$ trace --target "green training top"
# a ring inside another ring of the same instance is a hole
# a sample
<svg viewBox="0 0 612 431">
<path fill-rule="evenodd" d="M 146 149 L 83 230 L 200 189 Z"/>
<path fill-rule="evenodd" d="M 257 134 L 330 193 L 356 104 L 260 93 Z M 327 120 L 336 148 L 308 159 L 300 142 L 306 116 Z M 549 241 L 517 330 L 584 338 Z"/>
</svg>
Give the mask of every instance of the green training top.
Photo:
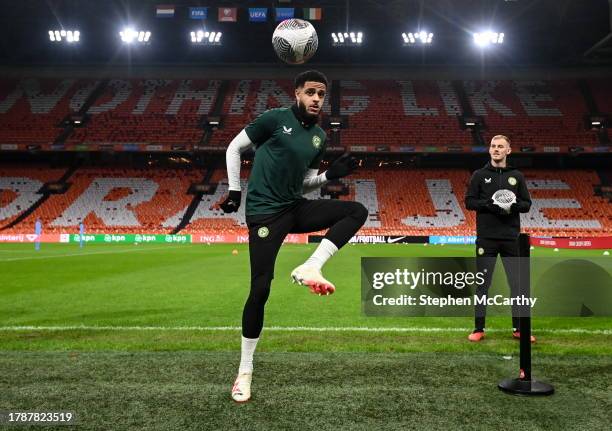
<svg viewBox="0 0 612 431">
<path fill-rule="evenodd" d="M 308 169 L 318 169 L 324 154 L 326 145 L 326 134 L 318 125 L 304 125 L 295 115 L 291 108 L 278 108 L 266 111 L 244 129 L 256 148 L 253 166 L 248 183 L 248 191 L 246 201 L 246 215 L 272 214 L 280 211 L 302 198 L 304 177 Z"/>
</svg>

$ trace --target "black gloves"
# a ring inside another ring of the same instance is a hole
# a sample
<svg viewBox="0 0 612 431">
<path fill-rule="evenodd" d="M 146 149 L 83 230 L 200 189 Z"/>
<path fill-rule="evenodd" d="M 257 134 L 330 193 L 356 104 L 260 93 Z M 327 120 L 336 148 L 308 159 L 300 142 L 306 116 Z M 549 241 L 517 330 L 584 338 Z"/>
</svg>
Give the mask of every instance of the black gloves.
<svg viewBox="0 0 612 431">
<path fill-rule="evenodd" d="M 358 163 L 356 159 L 347 152 L 343 154 L 332 163 L 329 168 L 325 173 L 326 178 L 329 180 L 333 180 L 341 178 L 351 174 L 357 167 Z"/>
<path fill-rule="evenodd" d="M 220 208 L 226 213 L 230 213 L 237 212 L 240 206 L 241 200 L 241 191 L 230 190 L 227 197 L 224 202 L 220 204 Z"/>
<path fill-rule="evenodd" d="M 494 214 L 501 215 L 508 215 L 508 212 L 507 212 L 499 206 L 493 203 L 493 199 L 489 199 L 487 202 L 486 207 L 488 211 Z"/>
</svg>

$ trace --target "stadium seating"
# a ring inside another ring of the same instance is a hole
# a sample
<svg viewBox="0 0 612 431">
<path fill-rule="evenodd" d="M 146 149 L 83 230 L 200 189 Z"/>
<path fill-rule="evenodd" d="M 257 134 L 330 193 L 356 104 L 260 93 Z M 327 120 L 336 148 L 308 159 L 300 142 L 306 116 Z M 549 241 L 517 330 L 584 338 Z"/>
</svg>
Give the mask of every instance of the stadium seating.
<svg viewBox="0 0 612 431">
<path fill-rule="evenodd" d="M 67 145 L 97 143 L 137 143 L 191 146 L 202 143 L 204 135 L 201 122 L 214 105 L 222 81 L 215 80 L 115 79 L 105 81 L 31 78 L 19 81 L 9 80 L 0 81 L 0 143 L 48 144 L 54 141 L 63 130 L 58 124 L 66 115 L 79 111 L 96 87 L 103 89 L 86 109 L 91 119 L 83 127 L 75 129 L 67 138 Z M 340 114 L 348 117 L 348 127 L 340 132 L 341 144 L 346 146 L 403 147 L 407 151 L 416 146 L 434 147 L 441 146 L 471 145 L 472 140 L 469 132 L 461 130 L 456 116 L 462 114 L 457 96 L 450 81 L 418 80 L 340 80 Z M 485 140 L 498 133 L 506 134 L 521 145 L 572 146 L 597 145 L 596 133 L 584 129 L 584 115 L 589 112 L 575 81 L 551 81 L 463 81 L 465 92 L 475 114 L 483 117 L 488 128 L 484 133 Z M 294 99 L 292 82 L 285 80 L 230 80 L 224 95 L 221 112 L 224 124 L 212 134 L 209 145 L 225 147 L 248 122 L 268 108 L 290 105 Z M 612 88 L 605 80 L 592 80 L 590 86 L 601 111 L 611 112 Z M 323 110 L 329 115 L 330 107 L 328 102 Z"/>
<path fill-rule="evenodd" d="M 528 215 L 522 217 L 523 226 L 529 226 L 526 230 L 534 234 L 545 235 L 565 236 L 597 236 L 612 230 L 612 203 L 608 200 L 593 193 L 594 186 L 600 184 L 599 176 L 593 171 L 556 171 L 530 170 L 526 172 L 531 196 L 534 201 L 534 207 L 538 207 L 537 200 L 547 205 L 539 211 L 532 210 Z"/>
<path fill-rule="evenodd" d="M 215 99 L 219 81 L 165 80 L 122 80 L 116 79 L 109 82 L 104 92 L 86 112 L 92 116 L 86 127 L 76 129 L 66 142 L 70 144 L 95 143 L 133 143 L 191 145 L 199 143 L 204 133 L 199 123 L 203 115 L 207 115 Z"/>
<path fill-rule="evenodd" d="M 96 83 L 90 80 L 58 79 L 28 79 L 18 80 L 0 80 L 0 144 L 25 144 L 29 145 L 52 144 L 63 130 L 59 123 L 69 114 L 78 110 L 85 97 L 92 91 Z"/>
<path fill-rule="evenodd" d="M 211 195 L 204 195 L 189 224 L 184 230 L 183 233 L 209 232 L 213 232 L 221 234 L 232 234 L 239 233 L 244 234 L 246 231 L 246 224 L 244 218 L 244 214 L 246 193 L 242 193 L 242 205 L 237 213 L 227 215 L 217 207 L 227 193 L 227 176 L 224 170 L 216 170 L 210 180 L 211 184 L 218 184 L 216 192 Z M 250 171 L 249 166 L 244 166 L 241 170 L 241 188 L 246 191 L 246 184 Z"/>
<path fill-rule="evenodd" d="M 163 226 L 164 222 L 176 214 L 182 214 L 192 200 L 192 196 L 187 194 L 190 184 L 202 180 L 202 172 L 195 170 L 184 171 L 155 169 L 123 169 L 81 168 L 69 180 L 71 187 L 65 194 L 53 195 L 30 216 L 10 230 L 15 233 L 33 233 L 35 219 L 40 218 L 45 228 L 45 233 L 77 233 L 79 222 L 84 221 L 88 233 L 167 233 L 172 229 Z"/>
<path fill-rule="evenodd" d="M 424 146 L 468 145 L 472 142 L 469 132 L 461 131 L 456 116 L 460 114 L 459 107 L 455 104 L 456 98 L 449 98 L 450 86 L 448 82 L 437 83 L 433 81 L 348 81 L 343 83 L 342 94 L 341 114 L 349 116 L 349 128 L 341 131 L 342 145 L 361 145 L 410 147 L 419 145 Z"/>
<path fill-rule="evenodd" d="M 236 134 L 240 132 L 250 121 L 254 119 L 265 110 L 290 105 L 294 99 L 293 92 L 293 86 L 290 81 L 278 80 L 235 80 L 230 82 L 222 110 L 223 116 L 223 127 L 214 131 L 208 145 L 226 147 Z"/>
<path fill-rule="evenodd" d="M 597 145 L 597 140 L 595 134 L 584 129 L 584 116 L 588 110 L 575 82 L 570 81 L 466 81 L 465 88 L 476 115 L 482 115 L 488 128 L 485 134 L 485 141 L 497 134 L 503 134 L 511 137 L 513 143 L 520 145 L 572 146 L 577 145 L 582 146 Z"/>
<path fill-rule="evenodd" d="M 41 165 L 37 166 L 28 165 L 24 166 L 14 165 L 7 166 L 3 165 L 0 168 L 0 228 L 6 226 L 12 222 L 21 214 L 37 202 L 42 196 L 38 192 L 45 183 L 60 180 L 66 169 L 55 169 L 46 167 Z M 26 233 L 32 233 L 35 221 L 35 217 L 31 219 L 31 229 Z"/>
<path fill-rule="evenodd" d="M 187 194 L 190 184 L 201 181 L 203 173 L 198 170 L 87 168 L 79 168 L 69 180 L 71 187 L 65 194 L 52 195 L 31 215 L 8 231 L 15 233 L 32 233 L 36 218 L 42 219 L 46 233 L 78 232 L 78 223 L 83 219 L 89 233 L 168 233 L 178 225 L 194 196 Z M 465 193 L 471 172 L 463 170 L 422 169 L 418 170 L 381 168 L 373 170 L 363 170 L 344 180 L 349 187 L 349 194 L 341 199 L 358 200 L 367 207 L 370 214 L 361 234 L 424 235 L 471 235 L 475 228 L 475 213 L 464 208 Z M 562 171 L 524 170 L 533 201 L 532 210 L 521 217 L 524 230 L 534 235 L 557 236 L 599 236 L 612 234 L 612 204 L 605 198 L 594 195 L 594 186 L 601 184 L 596 172 L 571 170 Z M 46 181 L 56 181 L 65 171 L 56 169 L 13 168 L 0 168 L 0 226 L 6 226 L 40 197 L 35 193 Z M 237 214 L 226 215 L 216 207 L 228 191 L 225 169 L 216 169 L 210 181 L 218 186 L 212 194 L 204 195 L 183 233 L 211 232 L 220 233 L 245 233 L 244 204 Z M 242 170 L 243 190 L 249 174 L 250 163 L 244 162 Z M 320 198 L 319 191 L 310 194 L 308 198 Z"/>
<path fill-rule="evenodd" d="M 192 145 L 203 142 L 204 132 L 199 123 L 215 104 L 221 82 L 213 80 L 112 79 L 108 81 L 30 78 L 21 80 L 0 80 L 0 144 L 24 143 L 33 144 L 54 142 L 63 130 L 58 123 L 69 114 L 86 108 L 91 119 L 84 127 L 75 129 L 67 138 L 67 144 L 108 143 L 134 143 Z M 194 170 L 79 168 L 69 180 L 71 187 L 64 195 L 51 195 L 35 212 L 10 230 L 29 234 L 37 217 L 41 218 L 48 232 L 74 232 L 83 217 L 89 232 L 136 232 L 167 233 L 177 226 L 192 198 L 186 191 L 191 183 L 201 181 L 202 173 Z M 342 146 L 402 147 L 407 151 L 416 146 L 430 147 L 472 144 L 470 133 L 460 129 L 456 116 L 462 114 L 457 96 L 450 81 L 368 80 L 341 80 L 340 85 L 340 114 L 348 117 L 348 127 L 340 132 Z M 468 170 L 407 170 L 379 169 L 364 171 L 347 180 L 350 192 L 344 199 L 357 199 L 369 208 L 370 215 L 362 232 L 376 234 L 471 234 L 475 228 L 474 214 L 463 208 L 464 193 L 470 176 Z M 508 134 L 518 145 L 579 146 L 598 145 L 594 132 L 584 129 L 583 117 L 588 110 L 575 81 L 463 81 L 467 97 L 476 115 L 482 115 L 486 123 L 485 140 L 498 133 Z M 535 200 L 531 213 L 522 216 L 523 225 L 530 233 L 545 235 L 609 235 L 612 229 L 610 202 L 593 193 L 600 180 L 593 171 L 525 171 Z M 223 148 L 250 121 L 267 109 L 293 103 L 293 84 L 287 80 L 229 80 L 222 105 L 223 126 L 212 133 L 209 145 Z M 39 199 L 36 193 L 44 182 L 58 180 L 65 171 L 61 169 L 36 169 L 29 166 L 0 168 L 0 227 L 10 223 Z M 213 195 L 205 195 L 185 231 L 244 232 L 243 211 L 229 218 L 214 207 L 227 189 L 224 170 L 215 171 L 211 182 L 220 184 Z M 612 112 L 612 87 L 607 80 L 592 80 L 588 83 L 601 112 Z M 102 90 L 91 104 L 85 105 L 96 87 Z M 243 167 L 243 182 L 247 178 L 249 165 Z M 327 103 L 324 113 L 331 112 Z"/>
</svg>

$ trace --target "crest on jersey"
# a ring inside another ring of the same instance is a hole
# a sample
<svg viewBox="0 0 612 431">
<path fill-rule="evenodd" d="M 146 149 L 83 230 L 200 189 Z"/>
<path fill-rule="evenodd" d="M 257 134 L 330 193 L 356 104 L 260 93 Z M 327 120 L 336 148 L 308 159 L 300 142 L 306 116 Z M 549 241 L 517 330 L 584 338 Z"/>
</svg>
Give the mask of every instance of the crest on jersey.
<svg viewBox="0 0 612 431">
<path fill-rule="evenodd" d="M 258 229 L 257 233 L 260 238 L 265 238 L 269 235 L 269 231 L 268 227 L 263 226 Z"/>
<path fill-rule="evenodd" d="M 515 177 L 509 177 L 508 179 L 508 183 L 513 186 L 515 186 L 517 183 L 517 181 Z"/>
<path fill-rule="evenodd" d="M 477 251 L 478 251 L 478 255 L 482 255 L 484 254 L 484 250 L 481 246 Z"/>
<path fill-rule="evenodd" d="M 316 135 L 312 137 L 312 143 L 315 148 L 318 149 L 320 148 L 322 142 L 320 137 Z"/>
</svg>

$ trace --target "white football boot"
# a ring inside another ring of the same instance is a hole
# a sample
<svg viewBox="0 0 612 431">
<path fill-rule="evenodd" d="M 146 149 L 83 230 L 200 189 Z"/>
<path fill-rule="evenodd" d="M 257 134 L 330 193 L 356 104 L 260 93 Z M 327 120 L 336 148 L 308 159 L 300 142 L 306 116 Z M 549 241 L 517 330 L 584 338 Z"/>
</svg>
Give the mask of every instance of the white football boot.
<svg viewBox="0 0 612 431">
<path fill-rule="evenodd" d="M 299 284 L 308 286 L 312 294 L 329 295 L 335 292 L 335 286 L 330 282 L 324 278 L 320 270 L 312 266 L 302 264 L 292 271 L 291 275 L 293 282 L 297 282 Z"/>
<path fill-rule="evenodd" d="M 232 388 L 231 395 L 232 399 L 236 402 L 241 403 L 249 401 L 251 397 L 251 389 L 252 373 L 240 373 L 237 377 Z"/>
</svg>

